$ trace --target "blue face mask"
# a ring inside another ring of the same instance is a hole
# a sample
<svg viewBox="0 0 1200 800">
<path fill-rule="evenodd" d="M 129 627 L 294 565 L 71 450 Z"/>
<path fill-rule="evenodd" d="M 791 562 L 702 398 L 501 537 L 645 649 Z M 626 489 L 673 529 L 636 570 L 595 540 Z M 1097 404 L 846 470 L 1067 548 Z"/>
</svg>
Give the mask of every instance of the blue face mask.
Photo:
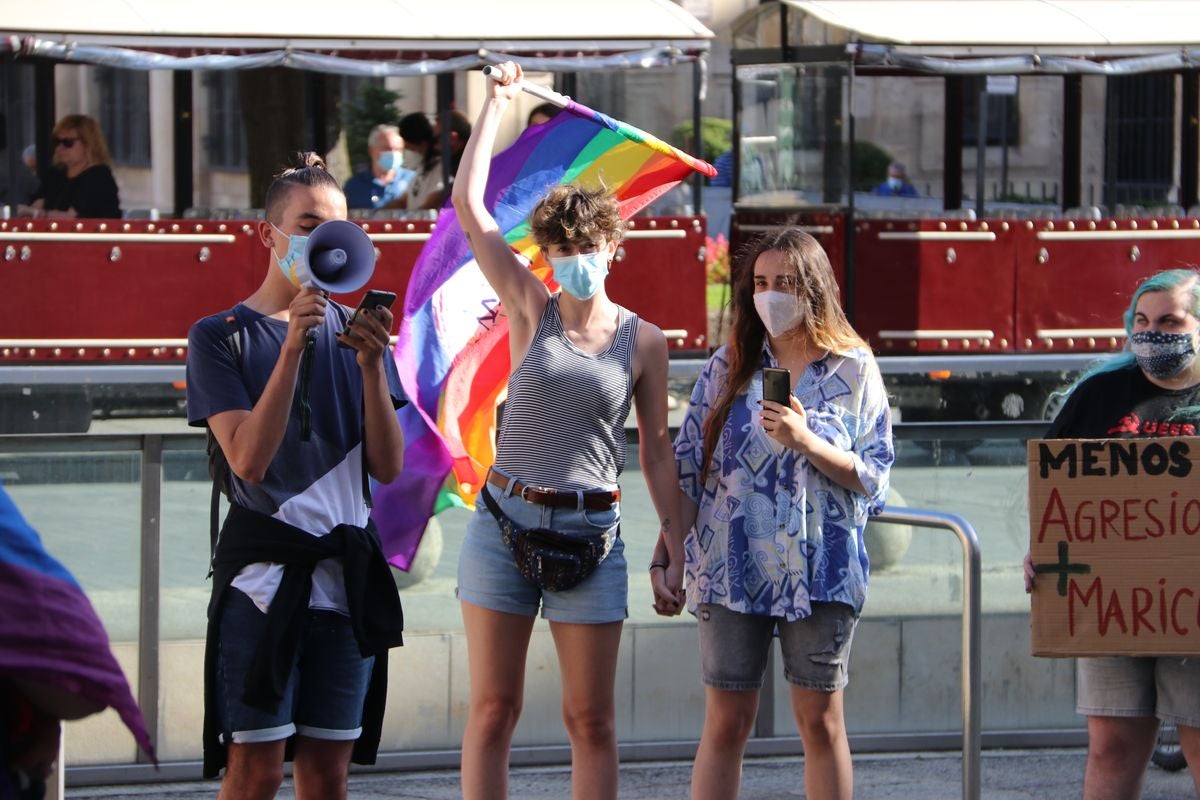
<svg viewBox="0 0 1200 800">
<path fill-rule="evenodd" d="M 889 188 L 893 190 L 898 190 L 903 187 L 903 180 L 898 177 L 891 176 L 886 179 L 886 182 Z"/>
<path fill-rule="evenodd" d="M 401 166 L 401 156 L 395 151 L 390 150 L 380 153 L 376 161 L 377 166 L 385 172 L 389 172 Z"/>
<path fill-rule="evenodd" d="M 1161 379 L 1169 379 L 1177 376 L 1193 363 L 1196 356 L 1194 344 L 1194 333 L 1167 333 L 1148 331 L 1142 331 L 1131 334 L 1130 341 L 1131 350 L 1139 367 L 1150 376 Z"/>
<path fill-rule="evenodd" d="M 289 243 L 288 250 L 284 257 L 278 257 L 272 247 L 272 255 L 279 267 L 292 283 L 300 289 L 312 280 L 304 256 L 309 236 L 297 234 L 288 235 L 272 224 L 273 228 L 281 235 L 288 237 Z"/>
<path fill-rule="evenodd" d="M 594 296 L 603 283 L 609 269 L 607 249 L 593 252 L 550 258 L 554 273 L 554 277 L 564 291 L 580 300 L 586 300 Z"/>
</svg>

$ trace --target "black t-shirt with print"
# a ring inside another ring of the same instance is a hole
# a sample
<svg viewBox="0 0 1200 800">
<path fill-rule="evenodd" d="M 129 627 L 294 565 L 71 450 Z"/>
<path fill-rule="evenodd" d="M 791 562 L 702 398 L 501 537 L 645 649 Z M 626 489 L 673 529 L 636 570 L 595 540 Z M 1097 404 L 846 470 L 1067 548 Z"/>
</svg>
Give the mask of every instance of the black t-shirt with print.
<svg viewBox="0 0 1200 800">
<path fill-rule="evenodd" d="M 1185 417 L 1171 418 L 1176 409 L 1200 406 L 1200 384 L 1180 390 L 1167 390 L 1152 383 L 1135 364 L 1115 370 L 1093 375 L 1075 388 L 1046 434 L 1046 439 L 1081 438 L 1125 438 L 1167 436 L 1195 436 L 1200 430 L 1200 412 Z"/>
</svg>

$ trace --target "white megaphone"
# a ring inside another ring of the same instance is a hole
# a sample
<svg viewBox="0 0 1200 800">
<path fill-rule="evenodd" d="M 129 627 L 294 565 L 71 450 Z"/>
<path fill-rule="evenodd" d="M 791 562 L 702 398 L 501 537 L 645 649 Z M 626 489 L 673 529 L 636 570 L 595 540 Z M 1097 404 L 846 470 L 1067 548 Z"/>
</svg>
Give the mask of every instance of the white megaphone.
<svg viewBox="0 0 1200 800">
<path fill-rule="evenodd" d="M 326 220 L 316 227 L 309 236 L 304 255 L 304 264 L 296 266 L 296 276 L 302 285 L 312 285 L 334 294 L 352 292 L 362 287 L 371 279 L 376 263 L 376 250 L 368 234 L 357 224 L 344 220 Z"/>
</svg>

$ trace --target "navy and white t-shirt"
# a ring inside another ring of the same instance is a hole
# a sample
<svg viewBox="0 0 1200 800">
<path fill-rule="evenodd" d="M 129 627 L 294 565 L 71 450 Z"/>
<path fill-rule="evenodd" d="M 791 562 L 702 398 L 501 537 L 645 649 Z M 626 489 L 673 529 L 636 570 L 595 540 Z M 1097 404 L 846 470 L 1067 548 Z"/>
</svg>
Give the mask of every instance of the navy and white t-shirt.
<svg viewBox="0 0 1200 800">
<path fill-rule="evenodd" d="M 232 491 L 235 501 L 249 509 L 276 518 L 316 536 L 326 535 L 339 524 L 365 526 L 370 515 L 363 498 L 362 435 L 363 382 L 354 349 L 337 346 L 336 333 L 344 328 L 349 312 L 343 307 L 330 302 L 324 324 L 315 329 L 317 343 L 313 358 L 310 397 L 312 432 L 309 441 L 300 440 L 300 379 L 297 384 L 285 435 L 261 483 L 251 484 L 232 474 Z M 285 321 L 267 317 L 239 303 L 232 311 L 240 329 L 240 360 L 229 341 L 231 329 L 221 313 L 200 320 L 190 329 L 186 381 L 188 420 L 191 426 L 203 427 L 209 417 L 228 410 L 251 410 L 260 398 L 277 362 L 289 326 Z M 325 559 L 314 570 L 310 607 L 347 611 L 340 559 Z M 283 565 L 262 563 L 247 566 L 231 584 L 245 592 L 265 611 L 279 586 Z M 407 402 L 389 349 L 383 356 L 389 391 L 396 408 Z"/>
</svg>

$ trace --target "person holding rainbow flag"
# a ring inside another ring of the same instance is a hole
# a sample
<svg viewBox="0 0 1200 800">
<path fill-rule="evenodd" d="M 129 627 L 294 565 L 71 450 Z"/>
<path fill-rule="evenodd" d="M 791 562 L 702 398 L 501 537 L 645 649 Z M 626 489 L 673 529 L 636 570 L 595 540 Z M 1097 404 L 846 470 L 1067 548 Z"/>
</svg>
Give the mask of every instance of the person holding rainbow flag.
<svg viewBox="0 0 1200 800">
<path fill-rule="evenodd" d="M 683 561 L 675 464 L 667 424 L 667 347 L 663 331 L 609 300 L 603 284 L 624 229 L 619 202 L 600 185 L 561 184 L 551 189 L 533 209 L 530 227 L 561 291 L 553 292 L 511 248 L 487 201 L 490 157 L 503 114 L 522 88 L 522 68 L 511 62 L 498 66 L 453 188 L 453 205 L 479 267 L 498 297 L 508 321 L 509 379 L 495 462 L 480 486 L 479 499 L 462 548 L 457 585 L 468 644 L 471 698 L 462 751 L 462 790 L 466 800 L 507 796 L 508 753 L 521 708 L 527 650 L 538 608 L 549 622 L 562 673 L 564 718 L 573 752 L 574 798 L 616 798 L 618 775 L 614 696 L 618 646 L 628 603 L 628 579 L 620 532 L 619 478 L 626 460 L 625 422 L 632 402 L 637 409 L 642 467 L 670 555 L 664 602 L 679 604 Z M 517 564 L 506 541 L 535 527 L 605 541 L 597 566 L 575 587 L 556 591 L 532 579 Z"/>
</svg>

